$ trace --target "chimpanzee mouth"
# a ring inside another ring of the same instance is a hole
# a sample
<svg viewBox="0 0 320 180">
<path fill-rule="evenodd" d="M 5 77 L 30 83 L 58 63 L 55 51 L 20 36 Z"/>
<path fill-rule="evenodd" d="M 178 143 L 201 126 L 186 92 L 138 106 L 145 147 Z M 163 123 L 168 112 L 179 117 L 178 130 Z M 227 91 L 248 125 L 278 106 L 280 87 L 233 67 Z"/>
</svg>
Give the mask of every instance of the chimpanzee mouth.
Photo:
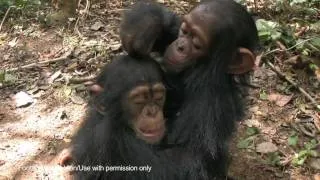
<svg viewBox="0 0 320 180">
<path fill-rule="evenodd" d="M 143 136 L 148 137 L 156 137 L 160 136 L 164 133 L 165 129 L 163 126 L 158 127 L 153 129 L 149 128 L 151 129 L 145 129 L 139 128 L 139 130 Z"/>
<path fill-rule="evenodd" d="M 168 64 L 177 66 L 181 66 L 183 64 L 183 60 L 181 60 L 174 58 L 168 58 L 166 59 L 168 63 Z M 185 59 L 185 57 L 181 57 L 180 59 Z"/>
<path fill-rule="evenodd" d="M 178 70 L 183 69 L 183 65 L 179 60 L 169 59 L 170 58 L 166 59 L 166 60 L 164 64 L 166 68 L 168 68 L 172 69 L 172 68 L 176 70 Z"/>
<path fill-rule="evenodd" d="M 168 64 L 173 65 L 179 65 L 179 61 L 178 61 L 174 59 L 168 58 L 167 61 Z"/>
</svg>

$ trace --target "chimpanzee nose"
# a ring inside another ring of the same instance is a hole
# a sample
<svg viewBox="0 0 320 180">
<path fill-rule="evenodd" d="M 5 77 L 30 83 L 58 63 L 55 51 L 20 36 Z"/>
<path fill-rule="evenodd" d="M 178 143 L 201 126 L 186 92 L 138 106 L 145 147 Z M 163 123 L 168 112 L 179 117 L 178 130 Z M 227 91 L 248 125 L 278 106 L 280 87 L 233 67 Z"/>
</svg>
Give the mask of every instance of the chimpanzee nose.
<svg viewBox="0 0 320 180">
<path fill-rule="evenodd" d="M 157 109 L 156 105 L 152 105 L 148 108 L 147 112 L 147 116 L 152 116 L 152 117 L 156 115 L 157 111 Z"/>
<path fill-rule="evenodd" d="M 183 52 L 185 49 L 185 41 L 184 40 L 181 40 L 177 41 L 177 47 L 178 51 Z"/>
<path fill-rule="evenodd" d="M 180 44 L 179 46 L 178 44 L 178 51 L 179 51 L 183 52 L 184 48 L 184 46 Z"/>
</svg>

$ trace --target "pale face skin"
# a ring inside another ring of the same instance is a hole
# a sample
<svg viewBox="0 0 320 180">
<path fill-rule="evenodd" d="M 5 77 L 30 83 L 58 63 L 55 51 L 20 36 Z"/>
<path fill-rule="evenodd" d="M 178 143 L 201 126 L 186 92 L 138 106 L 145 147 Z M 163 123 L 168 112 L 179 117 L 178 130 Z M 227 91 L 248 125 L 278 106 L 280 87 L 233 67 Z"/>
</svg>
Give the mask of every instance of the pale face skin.
<svg viewBox="0 0 320 180">
<path fill-rule="evenodd" d="M 137 137 L 150 144 L 155 144 L 160 142 L 164 136 L 165 130 L 166 130 L 165 126 L 165 122 L 163 112 L 163 108 L 165 100 L 165 86 L 161 83 L 157 83 L 152 85 L 141 85 L 135 88 L 129 92 L 127 99 L 127 105 L 131 115 L 133 118 L 132 123 L 133 129 L 136 133 Z"/>
<path fill-rule="evenodd" d="M 163 64 L 166 70 L 174 73 L 178 73 L 195 64 L 196 60 L 200 59 L 205 56 L 208 52 L 209 48 L 209 44 L 210 44 L 208 35 L 210 34 L 207 23 L 213 18 L 207 15 L 202 15 L 205 7 L 200 5 L 194 9 L 188 14 L 183 17 L 182 23 L 180 28 L 178 37 L 167 49 L 164 56 L 164 60 Z"/>
</svg>

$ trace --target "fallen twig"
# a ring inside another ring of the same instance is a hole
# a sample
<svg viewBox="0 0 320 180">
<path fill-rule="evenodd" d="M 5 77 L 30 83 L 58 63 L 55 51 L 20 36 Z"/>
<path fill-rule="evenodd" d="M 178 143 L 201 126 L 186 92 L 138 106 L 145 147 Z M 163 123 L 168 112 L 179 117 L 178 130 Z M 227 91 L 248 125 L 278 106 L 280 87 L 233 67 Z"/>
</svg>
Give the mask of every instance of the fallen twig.
<svg viewBox="0 0 320 180">
<path fill-rule="evenodd" d="M 283 49 L 280 48 L 274 49 L 265 53 L 264 56 L 271 54 L 275 52 L 279 52 L 288 51 L 294 48 L 299 45 L 311 40 L 317 37 L 312 37 L 314 38 L 310 38 L 302 41 L 298 43 L 293 46 L 289 47 L 291 48 Z"/>
<path fill-rule="evenodd" d="M 78 25 L 80 18 L 85 19 L 87 14 L 89 14 L 90 1 L 88 0 L 86 0 L 86 5 L 84 11 L 84 12 L 81 17 L 78 17 L 74 26 L 74 31 L 76 31 L 79 36 L 80 37 L 82 38 L 83 36 L 79 30 L 78 27 Z M 79 1 L 78 8 L 79 6 L 79 5 L 81 1 Z"/>
<path fill-rule="evenodd" d="M 10 10 L 13 6 L 10 6 L 7 10 L 1 22 L 0 27 L 0 31 L 1 31 L 3 24 Z"/>
<path fill-rule="evenodd" d="M 90 76 L 79 78 L 71 78 L 69 81 L 70 83 L 77 84 L 81 83 L 95 80 L 97 76 L 93 75 L 90 75 Z"/>
<path fill-rule="evenodd" d="M 5 71 L 9 72 L 16 71 L 20 69 L 23 69 L 32 68 L 39 65 L 44 64 L 60 61 L 61 61 L 65 60 L 69 58 L 73 51 L 73 49 L 71 50 L 62 57 L 60 57 L 48 60 L 45 60 L 38 62 L 33 63 L 19 67 L 8 69 Z"/>
<path fill-rule="evenodd" d="M 292 85 L 302 93 L 305 97 L 311 101 L 311 102 L 316 108 L 320 110 L 320 104 L 317 103 L 315 99 L 310 96 L 312 95 L 310 95 L 302 88 L 296 83 L 291 80 L 281 72 L 277 69 L 275 67 L 269 60 L 264 60 L 264 61 L 271 69 L 272 70 L 277 73 L 279 77 L 284 79 Z"/>
</svg>

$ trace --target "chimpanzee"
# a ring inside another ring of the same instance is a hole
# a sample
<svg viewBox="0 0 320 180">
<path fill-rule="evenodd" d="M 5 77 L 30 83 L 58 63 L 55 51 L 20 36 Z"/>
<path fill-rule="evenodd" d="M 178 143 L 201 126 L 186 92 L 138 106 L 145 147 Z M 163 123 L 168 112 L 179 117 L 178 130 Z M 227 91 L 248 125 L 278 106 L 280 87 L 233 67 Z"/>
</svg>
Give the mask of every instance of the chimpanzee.
<svg viewBox="0 0 320 180">
<path fill-rule="evenodd" d="M 72 164 L 81 169 L 75 169 L 74 175 L 76 179 L 112 179 L 110 180 L 141 179 L 175 179 L 174 173 L 178 172 L 165 155 L 165 150 L 162 156 L 161 154 L 162 150 L 158 150 L 157 145 L 163 138 L 166 130 L 165 121 L 163 114 L 163 107 L 165 102 L 166 90 L 163 83 L 161 68 L 152 60 L 147 59 L 135 60 L 128 56 L 121 56 L 105 66 L 97 80 L 101 85 L 102 91 L 98 94 L 93 95 L 89 105 L 89 111 L 84 123 L 77 133 L 73 140 L 70 156 L 64 156 L 64 158 L 70 158 Z M 94 171 L 99 165 L 102 166 L 100 171 Z M 145 167 L 148 166 L 152 169 L 140 169 Z M 89 167 L 92 169 L 86 169 L 83 167 Z"/>
<path fill-rule="evenodd" d="M 255 24 L 252 18 L 242 6 L 232 0 L 203 0 L 200 4 L 192 9 L 190 13 L 181 18 L 161 5 L 150 2 L 142 2 L 134 5 L 132 9 L 125 13 L 120 30 L 120 35 L 124 49 L 133 57 L 142 57 L 147 56 L 152 52 L 157 52 L 163 55 L 163 61 L 160 63 L 165 73 L 164 81 L 167 91 L 167 97 L 164 112 L 167 119 L 168 136 L 164 143 L 178 146 L 184 149 L 202 162 L 210 175 L 201 179 L 224 178 L 227 173 L 228 142 L 235 129 L 236 121 L 242 119 L 244 114 L 243 98 L 240 92 L 245 92 L 248 84 L 249 72 L 254 68 L 255 53 L 259 45 L 259 41 Z"/>
</svg>

